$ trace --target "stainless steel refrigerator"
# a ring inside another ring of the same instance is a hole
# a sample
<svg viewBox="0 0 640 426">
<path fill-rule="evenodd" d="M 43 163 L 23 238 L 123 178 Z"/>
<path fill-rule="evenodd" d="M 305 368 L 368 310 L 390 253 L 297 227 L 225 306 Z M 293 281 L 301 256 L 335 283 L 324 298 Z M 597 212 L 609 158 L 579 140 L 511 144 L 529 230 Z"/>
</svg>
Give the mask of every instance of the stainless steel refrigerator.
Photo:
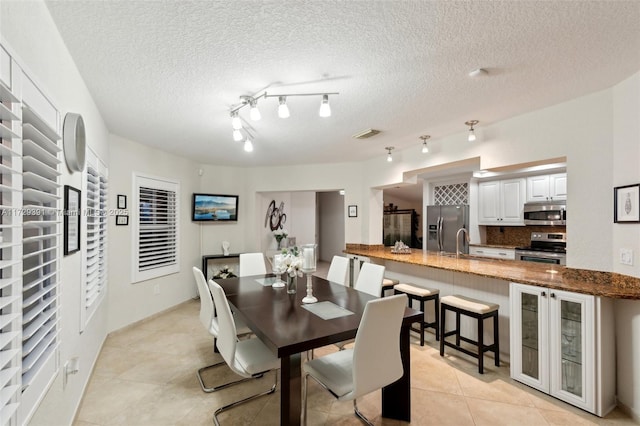
<svg viewBox="0 0 640 426">
<path fill-rule="evenodd" d="M 469 205 L 434 205 L 432 206 L 427 206 L 427 250 L 432 251 L 456 252 L 456 234 L 460 228 L 465 228 L 468 232 L 469 228 Z M 460 250 L 464 253 L 469 253 L 469 248 L 465 236 L 460 235 Z"/>
</svg>

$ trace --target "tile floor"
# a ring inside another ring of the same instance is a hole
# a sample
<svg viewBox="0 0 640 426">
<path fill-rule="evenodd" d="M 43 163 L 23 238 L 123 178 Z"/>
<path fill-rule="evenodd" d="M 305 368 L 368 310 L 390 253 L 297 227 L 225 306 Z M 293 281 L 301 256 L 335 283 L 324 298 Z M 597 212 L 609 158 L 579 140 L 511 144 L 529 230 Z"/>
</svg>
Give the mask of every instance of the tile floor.
<svg viewBox="0 0 640 426">
<path fill-rule="evenodd" d="M 212 412 L 223 404 L 270 387 L 273 375 L 210 394 L 203 393 L 196 378 L 196 369 L 222 359 L 213 353 L 211 339 L 198 320 L 199 301 L 193 300 L 180 305 L 174 309 L 109 335 L 97 362 L 74 424 L 78 426 L 105 425 L 212 425 Z M 496 369 L 490 360 L 486 360 L 485 375 L 479 375 L 474 360 L 463 355 L 440 357 L 433 335 L 428 334 L 426 346 L 420 347 L 417 335 L 413 334 L 411 351 L 412 375 L 412 425 L 617 425 L 636 424 L 617 409 L 604 418 L 599 418 L 527 387 L 510 379 L 508 364 Z M 353 414 L 351 402 L 338 402 L 314 382 L 310 380 L 309 425 L 362 425 Z M 220 417 L 223 425 L 279 425 L 279 391 L 273 394 L 224 413 Z M 378 425 L 395 425 L 403 423 L 380 418 L 380 393 L 376 392 L 358 401 L 361 411 Z M 221 383 L 234 377 L 224 365 L 207 375 L 208 382 Z M 333 350 L 333 346 L 316 350 L 316 357 Z"/>
</svg>

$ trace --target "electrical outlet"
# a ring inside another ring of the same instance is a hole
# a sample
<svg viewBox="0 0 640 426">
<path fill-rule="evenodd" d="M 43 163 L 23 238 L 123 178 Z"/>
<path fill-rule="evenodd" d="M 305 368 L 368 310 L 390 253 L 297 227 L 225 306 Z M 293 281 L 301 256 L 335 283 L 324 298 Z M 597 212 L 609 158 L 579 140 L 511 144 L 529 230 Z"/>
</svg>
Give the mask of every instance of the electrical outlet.
<svg viewBox="0 0 640 426">
<path fill-rule="evenodd" d="M 159 295 L 160 293 L 160 289 L 159 284 L 155 284 L 153 290 L 154 295 Z"/>
<path fill-rule="evenodd" d="M 632 266 L 633 264 L 633 251 L 634 250 L 630 249 L 621 248 L 619 252 L 620 254 L 620 264 Z"/>
</svg>

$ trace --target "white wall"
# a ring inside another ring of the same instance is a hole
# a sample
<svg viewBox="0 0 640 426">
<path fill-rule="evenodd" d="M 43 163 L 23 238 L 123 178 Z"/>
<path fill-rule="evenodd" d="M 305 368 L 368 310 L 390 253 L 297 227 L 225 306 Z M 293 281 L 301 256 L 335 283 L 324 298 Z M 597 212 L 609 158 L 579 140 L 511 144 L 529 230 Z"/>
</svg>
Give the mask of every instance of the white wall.
<svg viewBox="0 0 640 426">
<path fill-rule="evenodd" d="M 113 331 L 194 297 L 197 292 L 191 268 L 201 265 L 200 238 L 200 226 L 190 220 L 192 194 L 200 190 L 199 164 L 119 137 L 110 135 L 110 176 L 109 205 L 115 205 L 117 194 L 126 195 L 128 200 L 133 200 L 133 172 L 180 181 L 180 272 L 133 284 L 131 282 L 131 269 L 133 260 L 132 239 L 132 226 L 115 226 L 113 219 L 109 223 L 109 304 L 109 331 Z M 130 209 L 136 207 L 129 204 Z"/>
<path fill-rule="evenodd" d="M 40 1 L 26 2 L 13 2 L 1 1 L 0 6 L 0 32 L 2 43 L 39 87 L 47 94 L 61 113 L 74 112 L 82 114 L 85 124 L 88 145 L 107 163 L 109 150 L 107 129 L 103 120 L 56 29 L 44 4 Z M 71 424 L 74 415 L 107 331 L 107 302 L 106 297 L 82 334 L 80 334 L 81 268 L 82 263 L 81 252 L 63 257 L 61 264 L 60 285 L 60 362 L 62 366 L 69 358 L 78 357 L 80 364 L 79 374 L 69 376 L 67 386 L 63 389 L 63 374 L 58 374 L 41 404 L 31 419 L 31 425 Z M 63 162 L 61 167 L 63 184 L 81 188 L 81 173 L 70 174 Z M 82 235 L 81 246 L 86 245 L 86 237 Z"/>
<path fill-rule="evenodd" d="M 319 238 L 318 242 L 319 246 L 319 260 L 330 261 L 334 255 L 344 256 L 343 251 L 345 247 L 344 233 L 346 217 L 344 201 L 344 197 L 337 192 L 320 192 L 318 196 L 319 212 L 318 216 L 319 226 Z"/>
<path fill-rule="evenodd" d="M 621 186 L 640 183 L 640 73 L 614 87 L 613 93 L 614 99 L 613 124 L 613 162 L 615 166 L 613 170 L 613 186 Z M 640 301 L 616 300 L 615 305 L 616 320 L 617 369 L 617 386 L 619 402 L 640 421 L 640 303 Z M 611 255 L 614 271 L 628 275 L 640 277 L 640 224 L 611 224 L 613 240 Z M 633 266 L 619 264 L 619 248 L 633 249 Z"/>
</svg>

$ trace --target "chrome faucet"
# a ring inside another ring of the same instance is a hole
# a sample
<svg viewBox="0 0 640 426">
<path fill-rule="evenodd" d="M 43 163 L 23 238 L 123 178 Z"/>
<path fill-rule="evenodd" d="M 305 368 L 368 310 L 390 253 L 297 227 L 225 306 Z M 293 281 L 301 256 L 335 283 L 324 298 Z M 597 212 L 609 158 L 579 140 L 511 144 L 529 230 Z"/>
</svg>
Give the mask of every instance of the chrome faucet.
<svg viewBox="0 0 640 426">
<path fill-rule="evenodd" d="M 466 242 L 469 243 L 470 241 L 469 234 L 467 230 L 463 227 L 458 230 L 456 234 L 456 258 L 458 258 L 460 254 L 465 254 L 461 252 L 460 253 L 459 247 L 460 233 L 462 232 L 464 233 L 466 238 Z"/>
</svg>

